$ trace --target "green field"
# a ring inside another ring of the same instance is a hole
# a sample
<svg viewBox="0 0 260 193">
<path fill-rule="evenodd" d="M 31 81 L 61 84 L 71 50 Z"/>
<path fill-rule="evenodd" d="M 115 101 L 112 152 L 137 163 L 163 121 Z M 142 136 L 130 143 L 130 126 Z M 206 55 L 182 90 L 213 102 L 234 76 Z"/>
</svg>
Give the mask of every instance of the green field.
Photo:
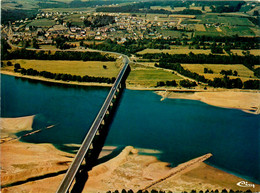
<svg viewBox="0 0 260 193">
<path fill-rule="evenodd" d="M 260 53 L 260 49 L 253 49 L 251 50 L 247 50 L 251 53 L 250 54 L 254 55 L 258 55 L 259 57 Z M 241 52 L 243 52 L 243 50 L 232 50 L 230 51 L 234 54 L 241 55 L 245 55 Z"/>
<path fill-rule="evenodd" d="M 17 60 L 11 60 L 12 64 L 19 63 L 20 63 L 21 67 L 27 69 L 32 68 L 39 71 L 46 71 L 54 73 L 65 73 L 73 75 L 78 75 L 83 76 L 85 75 L 99 77 L 116 77 L 119 72 L 121 63 L 120 61 L 114 62 L 89 61 L 85 62 L 81 61 L 63 61 L 41 60 L 24 60 L 21 59 Z M 13 66 L 11 67 L 5 67 L 8 69 L 12 70 Z M 105 68 L 104 70 L 103 65 L 107 66 L 106 70 Z"/>
<path fill-rule="evenodd" d="M 27 26 L 31 26 L 42 27 L 53 27 L 51 26 L 55 25 L 55 21 L 54 20 L 44 19 L 37 19 L 39 20 L 35 20 L 28 24 Z"/>
<path fill-rule="evenodd" d="M 220 73 L 221 70 L 228 70 L 237 71 L 239 76 L 234 76 L 231 78 L 240 78 L 243 80 L 247 80 L 251 78 L 255 78 L 254 75 L 253 71 L 250 70 L 243 65 L 238 64 L 236 65 L 231 65 L 213 64 L 182 64 L 183 67 L 193 72 L 195 72 L 201 75 L 203 75 L 208 79 L 212 79 L 216 77 L 224 77 Z M 204 72 L 204 68 L 209 68 L 207 69 L 213 70 L 214 73 L 212 74 L 205 74 Z"/>
<path fill-rule="evenodd" d="M 190 49 L 187 47 L 178 47 L 180 48 L 176 48 L 168 50 L 152 49 L 146 49 L 139 52 L 137 54 L 156 53 L 161 53 L 178 54 L 189 54 L 191 52 L 195 54 L 210 54 L 211 52 L 211 50 L 207 49 L 209 50 L 197 49 Z"/>
<path fill-rule="evenodd" d="M 151 67 L 147 67 L 136 65 L 132 65 L 130 74 L 127 79 L 127 83 L 131 86 L 137 85 L 142 86 L 156 86 L 158 81 L 164 81 L 181 80 L 182 78 L 174 74 L 172 74 L 172 72 L 168 70 L 152 68 Z"/>
<path fill-rule="evenodd" d="M 174 11 L 173 10 L 170 6 L 151 6 L 150 8 L 154 10 L 158 10 L 162 9 L 170 11 Z"/>
<path fill-rule="evenodd" d="M 79 18 L 83 16 L 85 16 L 86 18 L 87 14 L 71 14 L 73 15 L 69 15 L 64 18 L 65 21 L 67 21 L 71 22 L 72 25 L 79 26 L 84 26 L 83 19 Z"/>
<path fill-rule="evenodd" d="M 194 36 L 223 36 L 225 35 L 221 32 L 215 31 L 216 32 L 202 31 L 196 31 L 194 34 Z"/>
<path fill-rule="evenodd" d="M 253 30 L 249 27 L 243 26 L 222 26 L 220 27 L 223 33 L 228 36 L 236 35 L 237 34 L 239 36 L 255 36 L 255 34 Z"/>
<path fill-rule="evenodd" d="M 201 22 L 198 23 L 207 24 L 222 23 L 231 26 L 254 26 L 254 24 L 246 18 L 242 17 L 234 16 L 235 17 L 229 16 L 219 16 L 215 14 L 207 14 L 200 16 Z"/>
<path fill-rule="evenodd" d="M 170 36 L 176 38 L 181 38 L 182 36 L 182 32 L 178 31 L 168 30 L 164 30 L 158 29 L 157 31 L 163 35 L 164 36 Z M 190 36 L 188 33 L 186 34 L 189 36 Z"/>
</svg>

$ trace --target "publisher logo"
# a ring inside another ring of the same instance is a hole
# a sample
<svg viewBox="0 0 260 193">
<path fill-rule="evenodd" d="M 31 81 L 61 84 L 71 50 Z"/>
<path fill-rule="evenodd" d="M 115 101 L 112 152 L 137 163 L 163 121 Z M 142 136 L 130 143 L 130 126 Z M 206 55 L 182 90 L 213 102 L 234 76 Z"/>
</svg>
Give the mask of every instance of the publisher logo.
<svg viewBox="0 0 260 193">
<path fill-rule="evenodd" d="M 245 181 L 240 181 L 242 182 L 238 182 L 237 185 L 241 187 L 250 187 L 255 188 L 255 185 L 253 184 L 249 184 L 249 183 Z"/>
</svg>

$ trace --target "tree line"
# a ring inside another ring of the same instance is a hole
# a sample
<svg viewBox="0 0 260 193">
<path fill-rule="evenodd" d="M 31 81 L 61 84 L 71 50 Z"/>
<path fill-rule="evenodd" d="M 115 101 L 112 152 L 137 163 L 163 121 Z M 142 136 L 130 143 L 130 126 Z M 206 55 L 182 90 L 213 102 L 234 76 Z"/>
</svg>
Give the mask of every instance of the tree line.
<svg viewBox="0 0 260 193">
<path fill-rule="evenodd" d="M 230 71 L 226 71 L 229 73 L 227 73 L 223 71 L 221 72 L 226 75 L 222 78 L 215 78 L 212 80 L 207 79 L 202 75 L 200 75 L 194 72 L 192 72 L 187 69 L 185 69 L 178 63 L 160 62 L 159 64 L 155 64 L 156 67 L 159 67 L 174 70 L 181 74 L 185 76 L 196 80 L 199 82 L 207 83 L 209 86 L 226 88 L 230 89 L 232 88 L 236 88 L 243 89 L 241 88 L 248 89 L 260 89 L 260 80 L 248 80 L 243 83 L 241 79 L 240 78 L 232 79 L 229 78 L 228 75 L 234 75 L 234 74 L 238 75 L 236 71 L 232 72 L 232 69 L 230 74 Z M 187 79 L 185 83 L 185 81 L 180 81 L 180 85 L 184 87 L 193 87 L 197 85 L 196 82 L 188 82 Z M 157 82 L 157 86 L 167 86 L 167 84 L 163 82 L 159 82 L 158 84 Z"/>
<path fill-rule="evenodd" d="M 114 12 L 119 13 L 117 12 L 130 13 L 153 13 L 170 14 L 174 13 L 189 14 L 194 15 L 203 13 L 199 10 L 189 9 L 190 5 L 194 3 L 195 3 L 195 6 L 200 6 L 204 7 L 206 6 L 210 6 L 211 10 L 216 13 L 231 12 L 237 12 L 239 11 L 241 7 L 245 2 L 241 1 L 234 1 L 236 2 L 230 1 L 227 2 L 223 1 L 216 1 L 212 2 L 208 1 L 184 1 L 186 2 L 180 1 L 154 1 L 150 2 L 141 2 L 129 5 L 115 6 L 98 7 L 96 10 L 98 12 Z M 175 12 L 163 9 L 154 10 L 150 8 L 152 7 L 150 6 L 169 6 L 173 9 L 176 7 L 184 7 L 188 8 L 185 11 Z"/>
<path fill-rule="evenodd" d="M 57 80 L 68 81 L 87 82 L 91 82 L 106 83 L 111 84 L 112 82 L 113 84 L 116 79 L 115 77 L 111 78 L 103 77 L 95 77 L 86 75 L 84 76 L 75 75 L 60 73 L 54 73 L 46 71 L 38 71 L 34 69 L 30 68 L 29 69 L 21 68 L 20 65 L 16 64 L 15 63 L 15 67 L 14 71 L 17 72 L 18 72 L 24 75 L 37 76 L 43 76 L 41 77 Z"/>
<path fill-rule="evenodd" d="M 177 54 L 171 55 L 167 53 L 159 53 L 151 54 L 153 53 L 148 53 L 141 55 L 143 59 L 159 59 L 161 63 L 162 62 L 171 63 L 182 63 L 201 64 L 244 64 L 244 65 L 252 70 L 255 64 L 256 65 L 260 65 L 260 56 L 248 55 L 243 56 L 235 55 L 218 55 L 208 54 L 210 55 L 202 54 L 194 54 L 191 52 L 188 54 Z"/>
<path fill-rule="evenodd" d="M 200 190 L 201 191 L 191 190 L 190 193 L 211 193 L 209 192 L 214 193 L 252 193 L 252 191 L 250 189 L 246 191 L 241 191 L 239 190 L 235 191 L 231 189 L 229 191 L 225 189 L 221 190 L 215 189 L 217 190 L 210 190 L 212 191 L 208 190 L 204 191 Z M 159 191 L 154 189 L 150 191 L 146 190 L 145 191 L 139 190 L 135 192 L 137 193 L 174 193 L 171 191 L 165 191 L 159 190 Z M 122 189 L 121 191 L 117 190 L 113 191 L 107 191 L 107 193 L 134 193 L 134 192 L 131 188 L 130 190 Z M 189 193 L 186 191 L 182 191 L 182 193 Z"/>
<path fill-rule="evenodd" d="M 18 50 L 11 51 L 7 50 L 7 51 L 3 53 L 2 58 L 3 60 L 18 59 L 29 59 L 48 60 L 74 60 L 93 61 L 115 61 L 116 59 L 108 54 L 104 54 L 97 52 L 76 52 L 78 51 L 69 52 L 57 51 L 54 53 L 43 51 L 36 51 L 24 49 L 16 49 Z"/>
<path fill-rule="evenodd" d="M 159 67 L 169 69 L 174 70 L 183 75 L 189 77 L 198 81 L 201 82 L 207 83 L 208 80 L 205 77 L 194 72 L 189 71 L 188 69 L 184 69 L 180 64 L 181 63 L 171 63 L 160 61 L 160 63 L 159 64 L 155 64 L 155 67 Z"/>
</svg>

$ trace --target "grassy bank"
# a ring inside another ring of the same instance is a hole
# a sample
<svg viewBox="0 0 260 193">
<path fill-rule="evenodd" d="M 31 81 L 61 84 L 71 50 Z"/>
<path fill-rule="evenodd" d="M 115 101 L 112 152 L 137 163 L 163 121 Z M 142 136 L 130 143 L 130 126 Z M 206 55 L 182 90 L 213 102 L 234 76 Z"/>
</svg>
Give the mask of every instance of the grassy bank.
<svg viewBox="0 0 260 193">
<path fill-rule="evenodd" d="M 112 62 L 90 61 L 64 61 L 42 60 L 29 60 L 20 59 L 16 60 L 11 60 L 12 64 L 18 63 L 22 66 L 20 67 L 23 68 L 27 69 L 32 68 L 39 71 L 46 71 L 54 73 L 60 73 L 83 76 L 85 75 L 92 76 L 108 77 L 109 78 L 116 77 L 119 72 L 121 64 L 121 62 L 120 61 Z M 14 67 L 13 66 L 9 66 L 4 68 L 4 69 L 13 71 Z"/>
</svg>

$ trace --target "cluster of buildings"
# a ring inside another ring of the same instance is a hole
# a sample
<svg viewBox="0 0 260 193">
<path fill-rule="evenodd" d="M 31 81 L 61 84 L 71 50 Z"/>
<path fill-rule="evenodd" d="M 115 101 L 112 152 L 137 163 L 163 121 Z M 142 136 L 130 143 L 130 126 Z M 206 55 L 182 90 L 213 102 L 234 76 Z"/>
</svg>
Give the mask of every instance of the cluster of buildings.
<svg viewBox="0 0 260 193">
<path fill-rule="evenodd" d="M 36 38 L 40 44 L 50 44 L 54 38 L 56 38 L 59 34 L 71 39 L 80 40 L 88 39 L 91 40 L 104 40 L 108 39 L 115 40 L 122 43 L 128 38 L 138 40 L 136 39 L 151 38 L 155 39 L 158 38 L 169 38 L 169 36 L 165 36 L 157 31 L 168 30 L 173 28 L 177 29 L 181 29 L 185 28 L 185 24 L 183 25 L 181 24 L 182 18 L 167 17 L 163 18 L 155 15 L 154 17 L 147 18 L 143 15 L 144 16 L 139 16 L 128 14 L 112 13 L 106 14 L 115 17 L 115 23 L 107 25 L 108 26 L 94 28 L 90 27 L 85 27 L 83 23 L 84 19 L 89 16 L 87 13 L 81 12 L 47 12 L 43 13 L 37 14 L 36 18 L 32 20 L 27 19 L 14 22 L 11 24 L 12 32 L 12 39 L 13 43 L 18 42 L 22 40 L 31 40 L 32 38 Z M 43 26 L 35 27 L 37 26 L 27 25 L 38 20 L 43 19 L 49 19 L 55 21 L 55 24 L 51 27 L 48 28 Z M 74 25 L 73 22 L 69 25 L 69 20 L 68 19 L 72 14 L 74 19 L 82 20 L 82 25 Z M 91 16 L 103 15 L 103 13 L 93 13 Z M 6 26 L 2 26 L 7 30 L 5 31 L 10 31 L 10 26 Z"/>
</svg>

